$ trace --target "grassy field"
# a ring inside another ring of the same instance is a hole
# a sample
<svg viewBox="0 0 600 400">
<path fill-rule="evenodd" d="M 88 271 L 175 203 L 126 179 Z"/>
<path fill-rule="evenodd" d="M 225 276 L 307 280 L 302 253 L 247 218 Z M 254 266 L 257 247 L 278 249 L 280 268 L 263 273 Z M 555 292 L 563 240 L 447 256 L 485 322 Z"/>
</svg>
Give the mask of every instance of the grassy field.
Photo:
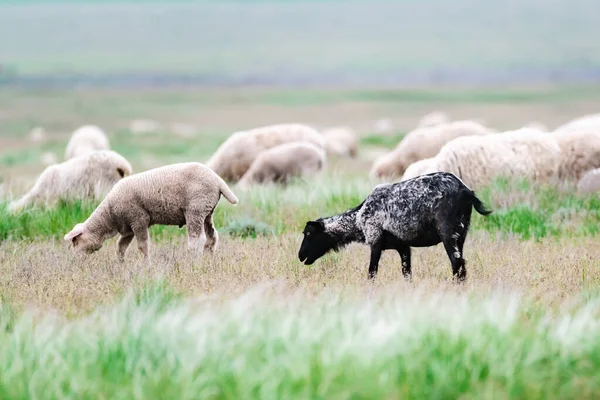
<svg viewBox="0 0 600 400">
<path fill-rule="evenodd" d="M 327 256 L 308 268 L 296 259 L 305 221 L 343 211 L 359 203 L 377 183 L 366 178 L 373 159 L 395 145 L 424 113 L 442 108 L 455 118 L 480 118 L 497 129 L 512 129 L 534 120 L 553 128 L 577 116 L 596 111 L 600 100 L 596 88 L 571 86 L 436 90 L 270 90 L 257 88 L 189 90 L 0 90 L 0 178 L 3 184 L 0 213 L 0 398 L 29 398 L 382 398 L 597 398 L 600 393 L 600 348 L 596 338 L 600 331 L 600 248 L 597 244 L 600 219 L 600 199 L 594 195 L 577 195 L 571 186 L 556 188 L 500 179 L 477 193 L 495 212 L 486 219 L 475 213 L 465 248 L 469 281 L 464 285 L 452 284 L 450 264 L 442 246 L 413 250 L 413 282 L 403 280 L 397 254 L 384 253 L 376 282 L 367 282 L 368 248 L 357 244 Z M 241 202 L 235 207 L 221 201 L 214 218 L 220 237 L 218 252 L 195 261 L 186 252 L 185 228 L 155 226 L 151 229 L 153 264 L 146 267 L 133 245 L 122 265 L 115 258 L 115 239 L 108 240 L 99 252 L 82 260 L 73 256 L 61 236 L 91 213 L 97 204 L 84 201 L 32 209 L 18 216 L 6 213 L 7 201 L 26 192 L 42 169 L 41 154 L 51 150 L 61 159 L 70 131 L 84 123 L 96 123 L 107 130 L 113 148 L 129 158 L 136 172 L 177 161 L 206 160 L 230 132 L 256 125 L 297 120 L 319 126 L 350 125 L 360 134 L 359 157 L 353 160 L 330 158 L 326 172 L 311 181 L 297 181 L 285 189 L 271 186 L 255 188 L 245 192 L 232 185 Z M 175 136 L 167 129 L 139 136 L 129 132 L 130 120 L 151 117 L 167 127 L 174 122 L 190 124 L 198 130 L 192 137 Z M 34 126 L 45 126 L 49 135 L 43 142 L 32 142 L 27 135 Z M 389 117 L 394 129 L 387 133 L 375 132 L 374 122 Z"/>
</svg>

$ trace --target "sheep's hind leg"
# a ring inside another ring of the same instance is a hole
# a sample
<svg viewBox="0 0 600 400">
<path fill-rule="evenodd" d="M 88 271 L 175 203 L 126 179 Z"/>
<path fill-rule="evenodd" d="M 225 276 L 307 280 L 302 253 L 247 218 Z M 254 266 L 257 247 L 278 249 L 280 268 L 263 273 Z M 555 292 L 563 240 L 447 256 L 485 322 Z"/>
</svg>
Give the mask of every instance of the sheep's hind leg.
<svg viewBox="0 0 600 400">
<path fill-rule="evenodd" d="M 133 231 L 137 242 L 138 250 L 143 254 L 144 260 L 148 263 L 150 262 L 149 253 L 149 237 L 148 226 L 133 228 Z"/>
<path fill-rule="evenodd" d="M 206 234 L 207 240 L 204 246 L 204 250 L 212 253 L 215 251 L 218 243 L 218 234 L 214 226 L 213 221 L 213 217 L 212 212 L 206 218 L 204 222 L 204 229 Z"/>
<path fill-rule="evenodd" d="M 411 256 L 411 250 L 410 246 L 402 245 L 396 249 L 401 257 L 402 267 L 402 272 L 404 277 L 408 280 L 412 279 Z"/>
<path fill-rule="evenodd" d="M 449 258 L 451 262 L 453 273 L 453 277 L 459 282 L 465 282 L 467 274 L 465 263 L 463 256 L 463 249 L 464 239 L 461 234 L 455 233 L 451 237 L 443 239 L 443 244 Z"/>
<path fill-rule="evenodd" d="M 196 256 L 201 256 L 203 252 L 207 239 L 206 233 L 204 228 L 205 222 L 205 217 L 201 216 L 197 213 L 190 213 L 186 215 L 186 222 L 188 229 L 188 250 L 192 252 Z"/>
<path fill-rule="evenodd" d="M 133 233 L 132 233 L 128 235 L 121 235 L 117 242 L 117 253 L 118 259 L 121 263 L 122 262 L 124 261 L 125 253 L 128 247 L 132 241 L 134 237 Z"/>
<path fill-rule="evenodd" d="M 371 245 L 371 252 L 369 268 L 368 277 L 370 279 L 374 279 L 377 273 L 378 269 L 378 265 L 383 249 L 383 240 L 379 239 L 378 241 Z"/>
</svg>

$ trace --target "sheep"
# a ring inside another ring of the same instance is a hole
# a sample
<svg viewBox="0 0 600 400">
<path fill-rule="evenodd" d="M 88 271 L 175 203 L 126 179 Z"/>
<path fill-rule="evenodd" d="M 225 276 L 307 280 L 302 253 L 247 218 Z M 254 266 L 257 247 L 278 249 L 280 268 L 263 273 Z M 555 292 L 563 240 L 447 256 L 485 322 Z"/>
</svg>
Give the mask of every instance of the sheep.
<svg viewBox="0 0 600 400">
<path fill-rule="evenodd" d="M 129 129 L 131 133 L 136 135 L 139 134 L 155 133 L 161 130 L 162 128 L 161 124 L 153 120 L 145 119 L 135 119 L 130 122 Z"/>
<path fill-rule="evenodd" d="M 353 158 L 357 156 L 357 150 L 358 142 L 356 134 L 352 129 L 345 127 L 339 127 L 335 128 L 330 128 L 321 132 L 325 139 L 325 146 L 327 154 Z"/>
<path fill-rule="evenodd" d="M 468 185 L 477 189 L 482 185 L 488 184 L 494 179 L 501 177 L 521 177 L 543 182 L 552 180 L 556 176 L 561 152 L 556 140 L 550 135 L 530 128 L 522 128 L 518 130 L 484 136 L 470 136 L 457 138 L 446 144 L 435 158 L 435 170 L 454 173 Z"/>
<path fill-rule="evenodd" d="M 436 158 L 433 157 L 429 158 L 423 159 L 409 165 L 402 177 L 401 180 L 402 181 L 414 178 L 421 175 L 433 172 L 436 172 L 435 159 Z"/>
<path fill-rule="evenodd" d="M 293 142 L 280 145 L 264 151 L 259 154 L 248 170 L 243 176 L 238 183 L 238 187 L 242 188 L 246 188 L 251 185 L 257 183 L 261 184 L 271 182 L 286 184 L 290 178 L 304 176 L 311 174 L 315 174 L 325 168 L 326 164 L 326 154 L 323 149 L 309 142 Z"/>
<path fill-rule="evenodd" d="M 117 245 L 117 256 L 120 262 L 124 261 L 125 253 L 132 240 L 136 238 L 138 247 L 145 260 L 149 262 L 148 228 L 154 224 L 188 226 L 188 249 L 197 255 L 201 255 L 204 251 L 215 252 L 219 236 L 213 225 L 213 213 L 222 195 L 232 204 L 238 204 L 238 199 L 223 180 L 213 171 L 201 163 L 188 162 L 169 165 L 153 169 L 127 177 L 116 184 L 85 222 L 79 223 L 68 233 L 64 236 L 64 240 L 71 242 L 75 254 L 90 254 L 98 251 L 106 240 L 119 234 Z"/>
<path fill-rule="evenodd" d="M 422 117 L 417 124 L 417 128 L 423 128 L 436 126 L 450 122 L 450 118 L 446 113 L 439 111 L 435 111 L 427 114 Z"/>
<path fill-rule="evenodd" d="M 462 120 L 427 128 L 419 128 L 409 132 L 393 151 L 382 157 L 374 162 L 369 175 L 371 179 L 400 177 L 404 173 L 406 168 L 411 164 L 422 159 L 433 157 L 439 152 L 442 146 L 453 139 L 463 136 L 480 135 L 490 134 L 489 129 L 482 125 L 472 121 Z"/>
<path fill-rule="evenodd" d="M 373 127 L 376 133 L 383 134 L 387 134 L 392 132 L 394 128 L 393 122 L 388 118 L 381 118 L 375 122 Z"/>
<path fill-rule="evenodd" d="M 92 125 L 84 125 L 73 132 L 66 148 L 65 155 L 65 160 L 66 160 L 98 150 L 109 150 L 110 148 L 108 139 L 103 131 L 98 126 Z"/>
<path fill-rule="evenodd" d="M 453 174 L 442 172 L 437 172 L 420 176 L 403 182 L 378 185 L 360 205 L 340 214 L 306 222 L 303 233 L 304 237 L 298 253 L 298 259 L 306 265 L 310 265 L 331 250 L 336 251 L 353 242 L 365 243 L 370 246 L 371 253 L 368 274 L 369 279 L 375 279 L 381 254 L 383 250 L 396 250 L 401 258 L 403 276 L 409 280 L 412 274 L 411 259 L 411 247 L 430 247 L 442 242 L 452 265 L 453 277 L 459 281 L 466 280 L 466 269 L 463 257 L 463 247 L 470 224 L 472 206 L 480 215 L 489 215 L 492 211 L 487 210 L 472 190 Z"/>
<path fill-rule="evenodd" d="M 592 130 L 563 130 L 565 131 L 555 132 L 551 135 L 556 139 L 561 150 L 561 154 L 558 169 L 558 175 L 559 179 L 569 181 L 578 181 L 587 172 L 593 169 L 600 168 L 600 130 L 596 131 Z"/>
<path fill-rule="evenodd" d="M 46 166 L 52 165 L 58 162 L 57 157 L 54 152 L 44 152 L 42 155 L 41 160 L 42 164 Z"/>
<path fill-rule="evenodd" d="M 29 138 L 32 142 L 37 143 L 41 142 L 46 140 L 47 136 L 47 134 L 46 130 L 42 127 L 36 127 L 31 130 L 29 134 Z"/>
<path fill-rule="evenodd" d="M 553 132 L 562 132 L 578 130 L 600 130 L 600 114 L 588 114 L 572 120 L 556 128 Z"/>
<path fill-rule="evenodd" d="M 293 124 L 277 124 L 234 133 L 224 142 L 220 146 L 206 164 L 210 168 L 227 181 L 236 182 L 244 175 L 258 155 L 263 151 L 285 143 L 304 141 L 310 142 L 322 148 L 326 145 L 321 134 L 311 127 L 303 124 Z"/>
<path fill-rule="evenodd" d="M 523 127 L 528 128 L 530 128 L 535 129 L 542 132 L 548 132 L 548 129 L 546 125 L 540 122 L 535 121 L 531 121 L 533 122 L 530 122 Z"/>
<path fill-rule="evenodd" d="M 32 188 L 21 199 L 13 201 L 9 206 L 9 212 L 17 212 L 32 204 L 44 204 L 48 206 L 55 204 L 58 200 L 79 199 L 101 199 L 118 181 L 132 173 L 132 167 L 126 159 L 116 152 L 108 150 L 101 150 L 79 156 L 59 164 L 55 164 L 48 167 L 41 174 Z"/>
<path fill-rule="evenodd" d="M 583 176 L 579 181 L 577 185 L 577 190 L 579 193 L 586 194 L 595 193 L 600 191 L 600 168 L 596 168 L 587 172 Z"/>
</svg>

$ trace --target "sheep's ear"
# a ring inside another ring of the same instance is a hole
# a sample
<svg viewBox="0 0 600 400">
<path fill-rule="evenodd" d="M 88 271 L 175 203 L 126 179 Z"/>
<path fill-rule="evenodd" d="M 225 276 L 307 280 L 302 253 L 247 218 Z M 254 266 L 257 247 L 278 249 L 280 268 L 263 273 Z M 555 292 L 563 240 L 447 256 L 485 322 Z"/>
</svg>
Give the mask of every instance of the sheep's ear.
<svg viewBox="0 0 600 400">
<path fill-rule="evenodd" d="M 325 227 L 323 222 L 321 221 L 311 221 L 307 222 L 307 227 L 312 227 L 312 228 L 320 231 L 324 231 Z"/>
<path fill-rule="evenodd" d="M 81 223 L 79 223 L 68 233 L 64 236 L 64 240 L 69 241 L 78 236 L 84 233 L 84 225 Z"/>
<path fill-rule="evenodd" d="M 122 179 L 125 175 L 125 171 L 121 168 L 117 168 L 117 171 L 118 173 L 121 177 Z"/>
</svg>

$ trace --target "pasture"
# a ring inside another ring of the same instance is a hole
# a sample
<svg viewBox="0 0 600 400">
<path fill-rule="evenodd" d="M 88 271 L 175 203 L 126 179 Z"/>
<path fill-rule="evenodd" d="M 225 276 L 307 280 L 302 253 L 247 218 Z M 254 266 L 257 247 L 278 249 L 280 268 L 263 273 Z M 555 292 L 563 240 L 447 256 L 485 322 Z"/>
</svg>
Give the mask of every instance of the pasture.
<svg viewBox="0 0 600 400">
<path fill-rule="evenodd" d="M 398 255 L 384 252 L 376 282 L 366 281 L 369 249 L 356 244 L 306 267 L 296 259 L 305 221 L 337 213 L 359 204 L 377 183 L 366 176 L 374 157 L 391 148 L 428 110 L 443 109 L 454 118 L 480 118 L 497 129 L 512 129 L 535 119 L 552 127 L 595 109 L 598 93 L 588 88 L 520 88 L 516 89 L 308 91 L 253 89 L 191 90 L 150 89 L 139 91 L 89 89 L 53 91 L 4 90 L 0 96 L 2 104 L 0 170 L 6 196 L 23 194 L 43 169 L 41 154 L 51 150 L 60 158 L 73 128 L 92 121 L 107 130 L 112 147 L 131 161 L 135 172 L 177 161 L 205 161 L 232 130 L 297 119 L 321 127 L 341 124 L 355 127 L 361 136 L 358 159 L 329 158 L 326 172 L 315 180 L 294 182 L 285 189 L 269 185 L 242 192 L 231 186 L 241 200 L 236 208 L 221 200 L 214 219 L 221 237 L 218 252 L 195 263 L 185 252 L 185 228 L 154 226 L 151 230 L 154 263 L 147 269 L 134 246 L 122 266 L 115 259 L 115 238 L 85 260 L 76 259 L 61 236 L 92 212 L 96 204 L 84 202 L 62 203 L 51 209 L 36 208 L 15 216 L 7 214 L 5 201 L 0 207 L 0 290 L 2 294 L 0 391 L 4 397 L 217 398 L 459 398 L 594 398 L 598 393 L 600 310 L 597 233 L 600 220 L 600 201 L 596 195 L 578 196 L 571 187 L 557 189 L 520 181 L 500 180 L 477 193 L 496 212 L 485 219 L 473 212 L 473 225 L 464 249 L 469 276 L 465 286 L 451 283 L 451 268 L 442 246 L 413 250 L 413 282 L 403 280 Z M 198 127 L 192 137 L 179 137 L 166 130 L 136 135 L 128 129 L 131 119 L 151 117 L 166 126 L 175 121 Z M 34 126 L 44 126 L 48 132 L 47 140 L 33 144 L 26 135 Z M 375 133 L 372 122 L 384 117 L 391 118 L 394 128 L 390 133 Z"/>
</svg>

